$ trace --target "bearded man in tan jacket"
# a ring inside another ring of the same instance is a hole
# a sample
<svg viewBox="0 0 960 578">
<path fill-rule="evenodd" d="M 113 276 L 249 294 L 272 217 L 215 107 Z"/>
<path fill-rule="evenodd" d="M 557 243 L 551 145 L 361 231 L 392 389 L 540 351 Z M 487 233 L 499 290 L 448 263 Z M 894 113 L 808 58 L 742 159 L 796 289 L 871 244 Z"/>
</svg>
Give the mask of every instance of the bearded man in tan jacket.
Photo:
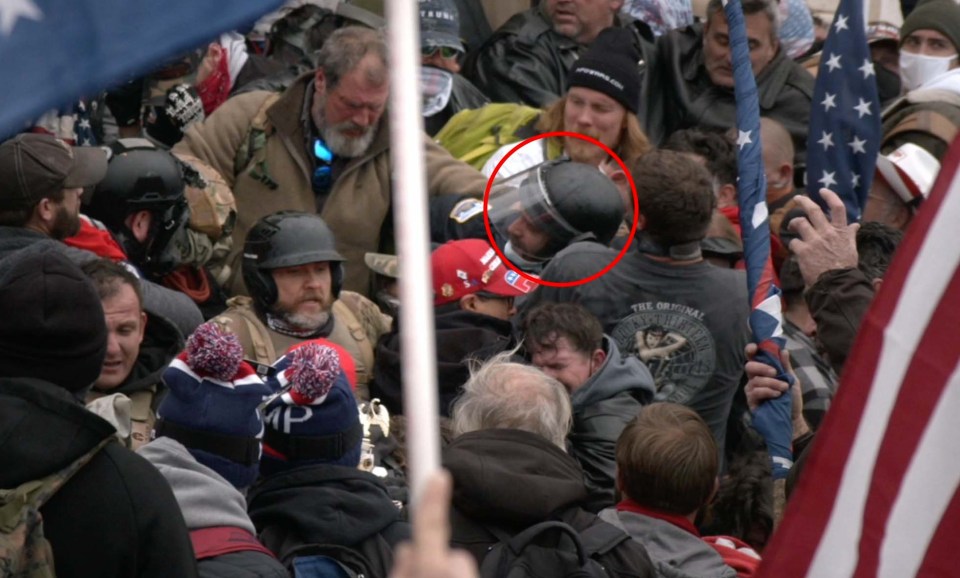
<svg viewBox="0 0 960 578">
<path fill-rule="evenodd" d="M 319 213 L 334 232 L 338 250 L 347 260 L 344 289 L 370 295 L 371 274 L 363 264 L 364 252 L 393 252 L 391 164 L 389 129 L 385 112 L 389 94 L 387 48 L 380 32 L 360 27 L 345 27 L 333 33 L 319 52 L 317 71 L 302 76 L 281 94 L 258 91 L 232 97 L 203 123 L 192 125 L 174 151 L 192 154 L 219 171 L 235 192 L 238 215 L 233 250 L 226 259 L 232 273 L 225 287 L 231 294 L 246 294 L 240 274 L 241 249 L 246 232 L 259 218 L 282 209 Z M 487 179 L 468 165 L 460 162 L 423 134 L 428 193 L 482 196 Z"/>
</svg>

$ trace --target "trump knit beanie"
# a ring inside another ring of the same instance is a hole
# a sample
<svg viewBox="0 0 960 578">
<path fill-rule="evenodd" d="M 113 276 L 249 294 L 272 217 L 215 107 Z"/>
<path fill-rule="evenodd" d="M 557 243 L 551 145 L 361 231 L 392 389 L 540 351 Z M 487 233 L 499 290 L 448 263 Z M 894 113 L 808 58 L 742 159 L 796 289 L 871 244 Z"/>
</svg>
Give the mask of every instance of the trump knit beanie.
<svg viewBox="0 0 960 578">
<path fill-rule="evenodd" d="M 269 381 L 272 388 L 281 394 L 268 403 L 264 411 L 266 425 L 261 473 L 266 476 L 293 467 L 321 464 L 339 465 L 355 468 L 359 465 L 363 435 L 357 403 L 341 358 L 350 356 L 344 350 L 321 338 L 304 342 L 290 350 L 273 365 L 278 371 Z"/>
<path fill-rule="evenodd" d="M 162 375 L 162 380 L 169 390 L 157 410 L 156 436 L 170 437 L 182 443 L 199 462 L 215 471 L 239 489 L 249 487 L 258 477 L 261 451 L 260 439 L 263 433 L 263 423 L 258 407 L 271 392 L 249 364 L 242 361 L 243 350 L 238 337 L 214 322 L 207 322 L 196 329 L 187 342 L 186 349 L 176 357 Z"/>
<path fill-rule="evenodd" d="M 75 393 L 81 393 L 99 377 L 106 352 L 108 334 L 101 302 L 94 286 L 78 266 L 62 253 L 55 241 L 40 241 L 5 258 L 0 265 L 0 373 L 5 377 L 31 377 L 46 381 Z"/>
<path fill-rule="evenodd" d="M 953 0 L 928 0 L 919 3 L 905 20 L 900 30 L 900 45 L 902 46 L 904 40 L 915 31 L 923 29 L 929 29 L 939 32 L 948 38 L 956 51 L 960 52 L 960 6 Z"/>
<path fill-rule="evenodd" d="M 572 66 L 568 82 L 568 90 L 572 87 L 582 87 L 598 91 L 616 100 L 631 112 L 636 113 L 639 105 L 641 80 L 638 65 L 641 55 L 633 40 L 632 34 L 624 28 L 612 27 L 603 29 L 584 54 Z"/>
</svg>

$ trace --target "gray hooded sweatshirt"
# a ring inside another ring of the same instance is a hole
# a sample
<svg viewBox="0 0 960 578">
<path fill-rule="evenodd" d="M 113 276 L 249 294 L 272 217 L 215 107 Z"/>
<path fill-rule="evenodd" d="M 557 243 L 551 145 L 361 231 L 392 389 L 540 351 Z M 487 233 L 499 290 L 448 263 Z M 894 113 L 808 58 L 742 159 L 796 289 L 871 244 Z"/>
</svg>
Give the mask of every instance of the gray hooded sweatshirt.
<svg viewBox="0 0 960 578">
<path fill-rule="evenodd" d="M 614 503 L 615 472 L 616 468 L 615 451 L 616 441 L 627 423 L 635 417 L 641 408 L 653 399 L 655 388 L 653 377 L 644 363 L 634 356 L 622 357 L 615 342 L 605 335 L 603 345 L 607 355 L 604 364 L 571 397 L 574 420 L 573 428 L 568 437 L 571 454 L 577 459 L 584 471 L 586 484 L 591 496 L 585 508 L 595 512 Z"/>
</svg>

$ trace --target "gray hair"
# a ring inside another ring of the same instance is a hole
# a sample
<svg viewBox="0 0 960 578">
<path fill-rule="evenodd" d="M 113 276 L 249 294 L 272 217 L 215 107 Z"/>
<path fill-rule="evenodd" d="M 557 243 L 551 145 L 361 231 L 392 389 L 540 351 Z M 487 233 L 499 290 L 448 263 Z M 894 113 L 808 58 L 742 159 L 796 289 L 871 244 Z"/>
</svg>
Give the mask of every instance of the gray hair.
<svg viewBox="0 0 960 578">
<path fill-rule="evenodd" d="M 742 8 L 744 16 L 764 12 L 771 23 L 771 35 L 774 40 L 779 39 L 780 19 L 779 6 L 777 0 L 741 0 Z M 723 11 L 723 7 L 722 0 L 709 0 L 706 11 L 706 22 L 710 22 L 715 14 Z"/>
<path fill-rule="evenodd" d="M 478 367 L 472 367 L 470 377 L 463 388 L 463 392 L 454 403 L 452 414 L 454 436 L 474 431 L 500 428 L 517 429 L 540 435 L 561 449 L 565 449 L 565 441 L 572 424 L 572 408 L 568 393 L 560 382 L 534 367 L 510 361 L 514 351 L 499 353 Z"/>
<path fill-rule="evenodd" d="M 325 42 L 316 57 L 317 67 L 324 70 L 328 91 L 336 88 L 343 76 L 354 70 L 365 56 L 371 53 L 375 54 L 384 65 L 380 68 L 367 69 L 368 81 L 380 86 L 387 81 L 388 63 L 388 50 L 382 31 L 360 26 L 348 26 L 335 30 Z"/>
</svg>

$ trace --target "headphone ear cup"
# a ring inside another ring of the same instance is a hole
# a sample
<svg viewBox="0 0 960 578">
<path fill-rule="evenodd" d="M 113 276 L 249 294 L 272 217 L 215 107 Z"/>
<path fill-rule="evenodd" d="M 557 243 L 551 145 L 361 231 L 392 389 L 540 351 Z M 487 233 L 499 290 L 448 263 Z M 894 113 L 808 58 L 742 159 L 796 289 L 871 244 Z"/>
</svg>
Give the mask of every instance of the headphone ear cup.
<svg viewBox="0 0 960 578">
<path fill-rule="evenodd" d="M 339 298 L 339 295 L 343 284 L 345 273 L 345 267 L 343 262 L 337 262 L 335 266 L 332 269 L 332 294 L 335 299 Z"/>
</svg>

